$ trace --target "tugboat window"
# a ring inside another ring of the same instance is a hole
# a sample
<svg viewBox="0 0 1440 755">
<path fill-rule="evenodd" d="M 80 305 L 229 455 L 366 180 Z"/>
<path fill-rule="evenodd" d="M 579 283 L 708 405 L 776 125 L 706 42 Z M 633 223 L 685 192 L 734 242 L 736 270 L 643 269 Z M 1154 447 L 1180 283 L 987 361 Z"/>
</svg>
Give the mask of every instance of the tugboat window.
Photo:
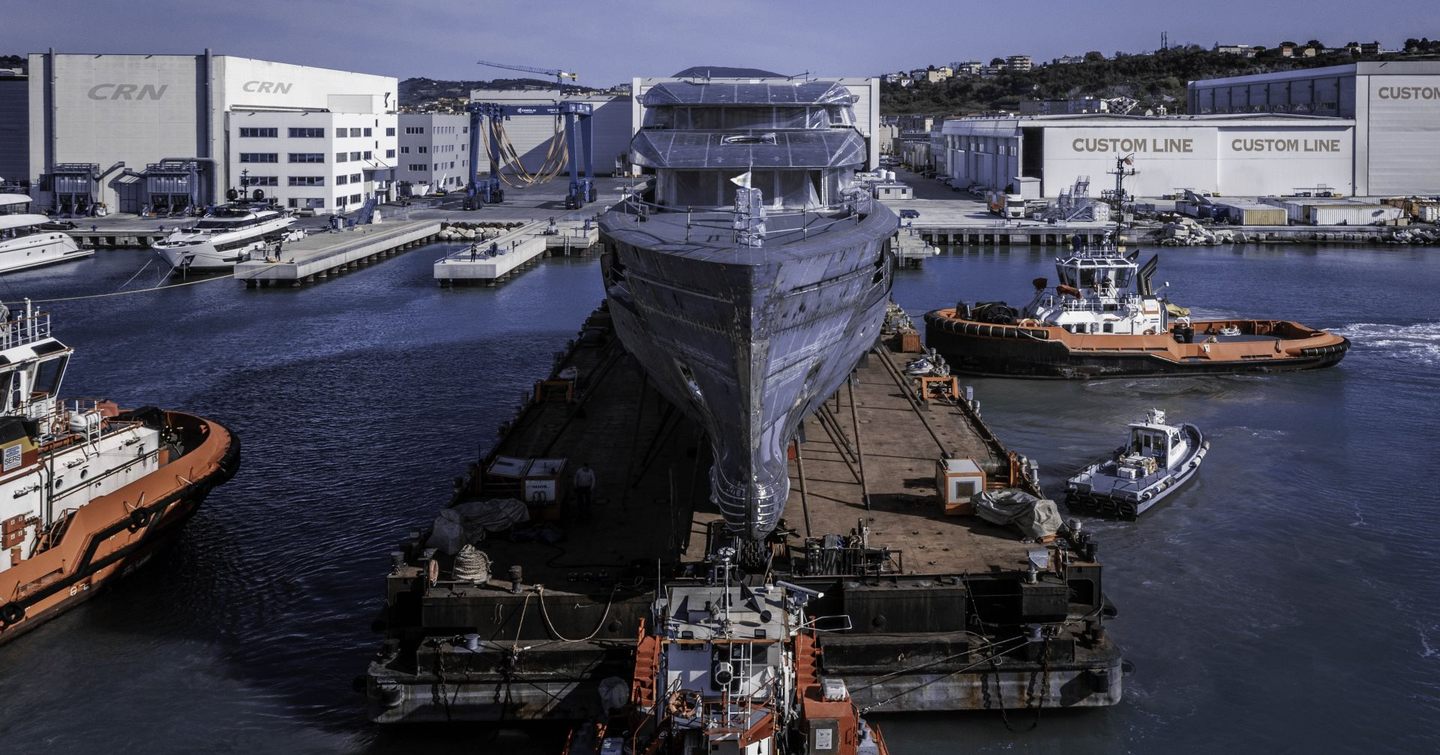
<svg viewBox="0 0 1440 755">
<path fill-rule="evenodd" d="M 32 395 L 41 394 L 51 397 L 57 393 L 68 359 L 68 355 L 39 363 L 36 370 L 34 383 L 31 391 Z"/>
</svg>

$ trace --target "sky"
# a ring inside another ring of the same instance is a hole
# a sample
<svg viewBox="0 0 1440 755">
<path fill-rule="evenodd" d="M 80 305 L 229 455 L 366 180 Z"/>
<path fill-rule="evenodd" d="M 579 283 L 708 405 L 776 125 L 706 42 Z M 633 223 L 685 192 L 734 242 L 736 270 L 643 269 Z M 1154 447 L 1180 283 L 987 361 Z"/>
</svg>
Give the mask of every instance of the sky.
<svg viewBox="0 0 1440 755">
<path fill-rule="evenodd" d="M 581 84 L 603 88 L 640 76 L 665 76 L 694 65 L 753 67 L 789 74 L 862 76 L 953 62 L 1028 54 L 1038 63 L 1066 54 L 1140 52 L 1158 49 L 1163 30 L 1172 44 L 1263 44 L 1316 39 L 1328 45 L 1377 40 L 1387 49 L 1400 47 L 1406 37 L 1440 36 L 1436 0 L 1208 0 L 1202 3 L 1126 0 L 978 2 L 971 0 L 829 0 L 805 2 L 786 0 L 589 0 L 585 2 L 533 0 L 225 0 L 44 0 L 0 0 L 0 55 L 54 50 L 61 52 L 196 54 L 203 51 L 407 78 L 480 79 L 524 76 L 475 64 L 478 59 L 579 72 Z"/>
</svg>

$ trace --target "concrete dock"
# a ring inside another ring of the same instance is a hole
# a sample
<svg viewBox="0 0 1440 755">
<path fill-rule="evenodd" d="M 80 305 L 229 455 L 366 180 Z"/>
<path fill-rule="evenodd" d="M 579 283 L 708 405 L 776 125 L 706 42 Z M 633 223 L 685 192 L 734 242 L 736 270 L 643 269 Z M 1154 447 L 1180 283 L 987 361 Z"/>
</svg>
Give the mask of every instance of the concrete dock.
<svg viewBox="0 0 1440 755">
<path fill-rule="evenodd" d="M 709 499 L 709 445 L 700 429 L 650 388 L 640 364 L 619 345 L 604 309 L 592 315 L 569 351 L 563 352 L 488 453 L 471 466 L 441 518 L 486 509 L 496 499 L 527 501 L 528 520 L 486 535 L 477 545 L 487 559 L 488 579 L 460 578 L 455 561 L 417 528 L 393 553 L 380 620 L 385 640 L 366 677 L 372 718 L 378 722 L 571 720 L 598 713 L 598 684 L 607 677 L 631 678 L 636 633 L 660 585 L 701 581 L 721 516 Z M 1111 614 L 1092 540 L 1067 530 L 1052 544 L 1024 542 L 1018 532 L 967 516 L 948 515 L 937 497 L 936 466 L 943 457 L 972 459 L 985 473 L 986 486 L 1033 489 L 1024 461 L 1003 447 L 967 400 L 924 400 L 904 372 L 906 339 L 873 349 L 843 389 L 808 421 L 790 467 L 792 487 L 785 515 L 790 532 L 770 541 L 769 571 L 746 579 L 784 579 L 825 594 L 812 603 L 812 613 L 837 629 L 822 634 L 827 673 L 843 678 L 857 703 L 883 712 L 1112 706 L 1122 695 L 1123 659 L 1102 625 Z M 567 481 L 586 462 L 600 480 L 592 512 L 576 510 Z M 549 460 L 539 479 L 520 472 L 533 459 Z"/>
<path fill-rule="evenodd" d="M 313 233 L 298 241 L 284 242 L 278 253 L 278 258 L 241 262 L 235 266 L 234 277 L 250 287 L 300 286 L 386 258 L 400 252 L 432 242 L 441 229 L 440 221 L 400 221 L 374 225 L 367 225 L 340 231 Z"/>
<path fill-rule="evenodd" d="M 553 226 L 547 221 L 532 221 L 519 228 L 486 238 L 475 238 L 468 247 L 441 258 L 434 264 L 434 277 L 442 285 L 480 284 L 491 285 L 508 279 L 519 271 L 528 268 L 543 256 L 581 254 L 587 252 L 598 240 L 598 228 L 595 224 L 574 220 L 566 220 Z"/>
</svg>

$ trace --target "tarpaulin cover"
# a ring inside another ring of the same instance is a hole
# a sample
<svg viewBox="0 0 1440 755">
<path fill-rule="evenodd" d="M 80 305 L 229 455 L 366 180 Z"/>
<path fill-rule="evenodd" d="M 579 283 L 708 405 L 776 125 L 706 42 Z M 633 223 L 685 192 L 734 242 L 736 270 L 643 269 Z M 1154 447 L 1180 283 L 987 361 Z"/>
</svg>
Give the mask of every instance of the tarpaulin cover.
<svg viewBox="0 0 1440 755">
<path fill-rule="evenodd" d="M 1062 521 L 1055 502 L 1049 499 L 1042 499 L 1018 489 L 1012 488 L 978 493 L 972 497 L 972 503 L 978 516 L 986 521 L 1001 525 L 1015 525 L 1028 539 L 1038 539 L 1056 534 L 1061 526 Z"/>
<path fill-rule="evenodd" d="M 496 532 L 508 529 L 519 523 L 529 521 L 529 511 L 524 503 L 515 499 L 491 499 L 478 501 L 469 501 L 440 511 L 432 526 L 432 531 L 426 545 L 448 555 L 455 555 L 463 545 L 483 541 L 487 532 Z"/>
<path fill-rule="evenodd" d="M 869 155 L 863 137 L 855 129 L 784 131 L 740 135 L 717 132 L 647 129 L 637 134 L 631 144 L 632 160 L 642 167 L 680 169 L 753 168 L 833 168 L 862 165 Z"/>
<path fill-rule="evenodd" d="M 659 83 L 650 88 L 642 97 L 642 104 L 645 108 L 691 105 L 765 104 L 778 105 L 852 105 L 854 100 L 848 88 L 836 81 L 771 82 L 725 81 L 694 82 L 679 81 Z"/>
</svg>

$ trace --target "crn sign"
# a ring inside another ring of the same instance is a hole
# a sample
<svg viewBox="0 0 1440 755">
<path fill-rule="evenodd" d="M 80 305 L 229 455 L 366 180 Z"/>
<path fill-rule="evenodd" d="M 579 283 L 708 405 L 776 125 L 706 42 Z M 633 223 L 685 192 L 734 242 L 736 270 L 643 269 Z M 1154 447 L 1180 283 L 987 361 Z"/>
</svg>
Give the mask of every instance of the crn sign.
<svg viewBox="0 0 1440 755">
<path fill-rule="evenodd" d="M 246 92 L 255 93 L 267 93 L 284 94 L 288 93 L 293 86 L 293 83 L 270 81 L 251 80 L 246 82 L 242 86 L 242 90 Z"/>
<path fill-rule="evenodd" d="M 93 86 L 87 94 L 91 100 L 158 100 L 162 98 L 168 88 L 168 84 L 156 85 L 148 84 L 142 85 L 130 83 L 104 83 Z"/>
</svg>

